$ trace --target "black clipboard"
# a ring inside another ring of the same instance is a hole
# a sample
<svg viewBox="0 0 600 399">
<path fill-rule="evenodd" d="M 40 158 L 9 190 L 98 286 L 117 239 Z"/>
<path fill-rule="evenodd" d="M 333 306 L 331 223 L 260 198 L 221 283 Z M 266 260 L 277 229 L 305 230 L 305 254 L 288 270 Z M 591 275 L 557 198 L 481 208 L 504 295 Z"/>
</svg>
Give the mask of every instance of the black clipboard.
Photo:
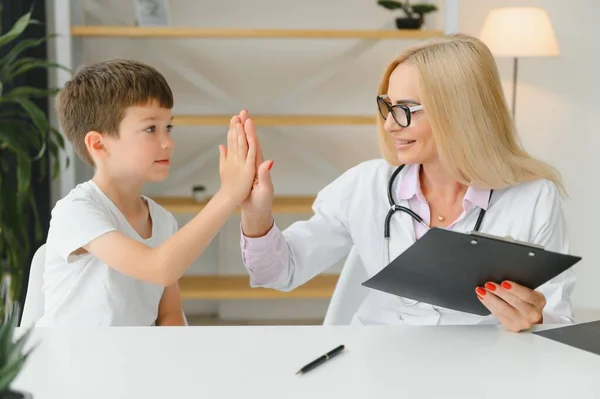
<svg viewBox="0 0 600 399">
<path fill-rule="evenodd" d="M 489 281 L 500 283 L 506 279 L 530 288 L 535 289 L 568 269 L 581 260 L 581 257 L 547 251 L 539 246 L 475 232 L 468 234 L 433 227 L 421 238 L 377 274 L 362 284 L 367 287 L 408 299 L 463 312 L 484 316 L 490 315 L 489 311 L 476 296 L 475 289 Z"/>
</svg>

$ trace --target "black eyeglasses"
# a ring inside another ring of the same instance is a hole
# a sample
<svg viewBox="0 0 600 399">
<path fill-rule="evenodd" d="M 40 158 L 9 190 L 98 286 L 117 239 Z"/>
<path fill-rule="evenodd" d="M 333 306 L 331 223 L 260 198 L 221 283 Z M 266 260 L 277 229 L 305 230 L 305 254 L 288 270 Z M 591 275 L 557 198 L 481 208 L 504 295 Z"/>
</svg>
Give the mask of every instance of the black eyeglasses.
<svg viewBox="0 0 600 399">
<path fill-rule="evenodd" d="M 377 98 L 377 103 L 380 114 L 384 121 L 386 121 L 391 111 L 393 117 L 396 124 L 402 127 L 408 127 L 411 122 L 411 115 L 415 112 L 423 109 L 423 105 L 408 106 L 403 104 L 390 105 L 389 101 L 389 97 L 386 95 L 378 95 Z"/>
</svg>

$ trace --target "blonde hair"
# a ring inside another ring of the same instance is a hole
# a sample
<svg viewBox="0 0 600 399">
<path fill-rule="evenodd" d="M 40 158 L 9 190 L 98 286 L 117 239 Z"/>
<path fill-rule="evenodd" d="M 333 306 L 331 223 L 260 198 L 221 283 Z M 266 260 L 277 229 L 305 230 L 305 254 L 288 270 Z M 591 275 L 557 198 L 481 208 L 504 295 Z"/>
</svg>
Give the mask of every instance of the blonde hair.
<svg viewBox="0 0 600 399">
<path fill-rule="evenodd" d="M 419 96 L 432 128 L 432 134 L 441 161 L 445 169 L 460 183 L 483 188 L 498 189 L 537 179 L 546 179 L 555 183 L 562 194 L 566 193 L 559 173 L 548 164 L 534 158 L 524 150 L 518 138 L 506 104 L 495 60 L 486 45 L 478 39 L 464 34 L 456 34 L 429 40 L 408 49 L 390 63 L 380 83 L 378 94 L 387 94 L 390 75 L 399 64 L 407 61 L 418 70 L 420 77 Z M 378 117 L 379 142 L 383 156 L 390 164 L 399 164 L 391 135 L 383 129 L 384 121 Z"/>
</svg>

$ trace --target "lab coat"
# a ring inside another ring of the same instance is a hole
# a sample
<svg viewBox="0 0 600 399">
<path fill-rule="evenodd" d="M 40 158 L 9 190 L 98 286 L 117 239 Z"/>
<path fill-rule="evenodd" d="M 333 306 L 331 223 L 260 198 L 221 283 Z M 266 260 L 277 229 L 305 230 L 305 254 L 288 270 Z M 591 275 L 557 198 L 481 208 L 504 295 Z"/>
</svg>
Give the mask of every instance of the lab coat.
<svg viewBox="0 0 600 399">
<path fill-rule="evenodd" d="M 395 168 L 382 159 L 365 162 L 349 170 L 319 192 L 313 206 L 314 216 L 308 220 L 296 222 L 283 231 L 290 253 L 289 262 L 278 280 L 265 286 L 287 291 L 298 287 L 344 258 L 354 245 L 370 278 L 385 267 L 384 221 L 389 208 L 387 189 L 389 178 Z M 561 253 L 570 253 L 567 225 L 561 205 L 560 193 L 551 181 L 538 180 L 503 189 L 495 190 L 480 229 L 484 233 L 541 245 L 548 250 Z M 352 324 L 405 324 L 428 325 L 463 324 L 495 324 L 499 321 L 492 315 L 484 317 L 421 303 L 411 306 L 405 305 L 397 296 L 370 289 L 367 297 L 354 316 Z M 574 270 L 570 269 L 537 289 L 545 295 L 547 304 L 544 310 L 544 323 L 567 323 L 574 322 L 570 298 L 575 282 Z M 392 218 L 390 229 L 390 259 L 394 259 L 415 242 L 413 219 L 404 212 L 396 212 Z M 454 231 L 471 232 L 481 209 L 476 207 L 454 226 Z M 393 195 L 397 194 L 398 186 L 408 167 L 396 177 Z M 408 207 L 408 201 L 395 201 L 399 204 Z"/>
</svg>

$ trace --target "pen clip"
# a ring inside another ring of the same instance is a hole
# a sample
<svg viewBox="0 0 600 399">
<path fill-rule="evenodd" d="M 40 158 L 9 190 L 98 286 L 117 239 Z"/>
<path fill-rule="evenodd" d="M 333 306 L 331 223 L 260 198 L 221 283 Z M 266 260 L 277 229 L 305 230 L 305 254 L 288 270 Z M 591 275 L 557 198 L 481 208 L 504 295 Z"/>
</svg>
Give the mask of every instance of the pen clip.
<svg viewBox="0 0 600 399">
<path fill-rule="evenodd" d="M 531 248 L 535 248 L 538 249 L 543 250 L 545 249 L 542 245 L 533 244 L 516 240 L 509 236 L 505 237 L 500 237 L 492 235 L 474 231 L 473 230 L 470 234 L 473 236 L 477 236 L 490 239 L 512 243 Z"/>
</svg>

